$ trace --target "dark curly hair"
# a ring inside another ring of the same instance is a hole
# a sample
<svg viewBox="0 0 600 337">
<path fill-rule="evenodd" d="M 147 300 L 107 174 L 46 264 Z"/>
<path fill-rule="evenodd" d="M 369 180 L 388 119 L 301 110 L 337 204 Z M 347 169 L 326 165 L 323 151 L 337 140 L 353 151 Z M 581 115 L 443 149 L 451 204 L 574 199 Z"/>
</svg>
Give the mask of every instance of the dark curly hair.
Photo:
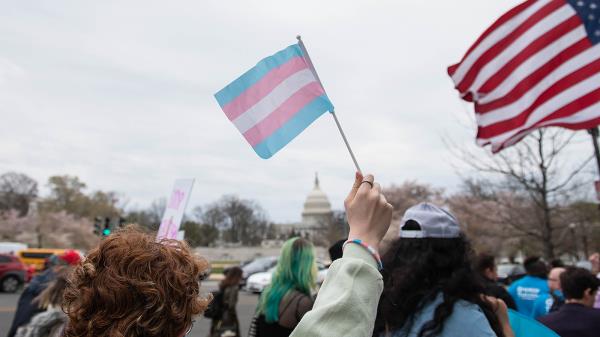
<svg viewBox="0 0 600 337">
<path fill-rule="evenodd" d="M 405 326 L 409 328 L 413 325 L 414 314 L 436 298 L 439 293 L 443 294 L 443 302 L 435 308 L 433 319 L 424 324 L 418 336 L 422 337 L 435 336 L 443 330 L 445 320 L 451 316 L 455 303 L 461 299 L 478 305 L 484 313 L 496 335 L 500 337 L 504 336 L 501 326 L 490 303 L 483 298 L 483 288 L 472 268 L 472 250 L 468 241 L 462 234 L 459 238 L 451 239 L 443 238 L 408 238 L 396 239 L 382 259 L 385 268 L 383 272 L 384 288 L 379 305 L 374 335 L 378 336 L 387 331 L 397 331 Z"/>
<path fill-rule="evenodd" d="M 194 256 L 185 243 L 173 240 L 157 242 L 154 237 L 142 232 L 134 226 L 129 226 L 124 230 L 117 232 L 101 242 L 74 271 L 65 290 L 63 308 L 69 318 L 64 337 L 85 337 L 100 336 L 123 337 L 176 337 L 191 325 L 192 317 L 204 311 L 210 299 L 201 296 L 199 278 L 208 266 L 207 262 Z"/>
</svg>

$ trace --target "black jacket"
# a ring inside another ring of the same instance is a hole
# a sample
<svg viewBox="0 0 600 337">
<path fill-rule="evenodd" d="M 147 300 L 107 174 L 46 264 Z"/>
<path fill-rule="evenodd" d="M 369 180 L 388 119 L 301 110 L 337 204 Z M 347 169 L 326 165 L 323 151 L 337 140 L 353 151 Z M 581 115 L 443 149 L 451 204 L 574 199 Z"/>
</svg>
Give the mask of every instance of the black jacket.
<svg viewBox="0 0 600 337">
<path fill-rule="evenodd" d="M 512 297 L 504 287 L 495 282 L 489 280 L 483 277 L 483 281 L 484 291 L 485 295 L 491 296 L 502 300 L 506 304 L 509 309 L 517 310 L 515 302 Z"/>
<path fill-rule="evenodd" d="M 594 309 L 578 304 L 567 303 L 561 306 L 560 310 L 538 318 L 539 321 L 554 331 L 562 337 L 598 337 L 600 334 L 600 309 Z"/>
</svg>

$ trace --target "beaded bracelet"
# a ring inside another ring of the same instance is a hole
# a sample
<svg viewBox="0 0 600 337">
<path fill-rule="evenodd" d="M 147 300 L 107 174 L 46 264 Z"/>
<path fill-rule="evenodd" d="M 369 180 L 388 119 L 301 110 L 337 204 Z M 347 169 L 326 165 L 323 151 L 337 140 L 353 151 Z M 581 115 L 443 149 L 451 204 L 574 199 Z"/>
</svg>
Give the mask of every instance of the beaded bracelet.
<svg viewBox="0 0 600 337">
<path fill-rule="evenodd" d="M 349 239 L 343 244 L 342 251 L 348 243 L 354 243 L 359 245 L 366 249 L 373 257 L 376 261 L 378 266 L 378 270 L 382 270 L 383 269 L 383 265 L 379 253 L 372 247 L 361 240 L 359 239 Z"/>
</svg>

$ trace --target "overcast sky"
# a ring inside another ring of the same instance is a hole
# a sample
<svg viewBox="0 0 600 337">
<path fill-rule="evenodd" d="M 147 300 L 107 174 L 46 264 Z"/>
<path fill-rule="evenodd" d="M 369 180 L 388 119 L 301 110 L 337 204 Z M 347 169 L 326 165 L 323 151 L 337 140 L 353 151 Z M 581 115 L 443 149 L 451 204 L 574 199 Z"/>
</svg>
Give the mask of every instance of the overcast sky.
<svg viewBox="0 0 600 337">
<path fill-rule="evenodd" d="M 0 173 L 11 170 L 26 173 L 44 184 L 49 176 L 57 174 L 78 175 L 91 189 L 114 190 L 129 200 L 128 207 L 147 207 L 154 199 L 167 196 L 176 177 L 197 178 L 189 207 L 208 203 L 227 193 L 257 200 L 275 221 L 298 221 L 306 194 L 311 190 L 315 170 L 319 172 L 322 188 L 329 196 L 334 208 L 339 210 L 355 171 L 331 116 L 324 115 L 272 159 L 264 160 L 259 158 L 220 109 L 212 95 L 268 55 L 295 43 L 295 35 L 301 34 L 363 170 L 374 173 L 384 186 L 410 179 L 453 190 L 460 182 L 442 138 L 451 138 L 459 146 L 473 146 L 475 129 L 469 127 L 469 108 L 459 100 L 445 69 L 459 60 L 470 45 L 497 17 L 520 1 L 455 0 L 451 1 L 282 1 L 56 1 L 0 1 Z"/>
</svg>

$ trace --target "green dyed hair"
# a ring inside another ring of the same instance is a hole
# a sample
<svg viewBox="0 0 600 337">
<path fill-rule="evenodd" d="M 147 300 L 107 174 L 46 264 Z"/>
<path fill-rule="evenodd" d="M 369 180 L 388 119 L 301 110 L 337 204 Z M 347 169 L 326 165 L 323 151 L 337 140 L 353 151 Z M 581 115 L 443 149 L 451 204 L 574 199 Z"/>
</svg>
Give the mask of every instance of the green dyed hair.
<svg viewBox="0 0 600 337">
<path fill-rule="evenodd" d="M 277 322 L 279 319 L 279 305 L 283 297 L 291 290 L 295 290 L 310 296 L 312 290 L 315 286 L 316 272 L 316 268 L 313 245 L 308 241 L 302 238 L 293 238 L 288 240 L 284 243 L 278 263 L 273 275 L 271 283 L 263 292 L 259 305 L 259 313 L 264 314 L 267 323 Z"/>
</svg>

